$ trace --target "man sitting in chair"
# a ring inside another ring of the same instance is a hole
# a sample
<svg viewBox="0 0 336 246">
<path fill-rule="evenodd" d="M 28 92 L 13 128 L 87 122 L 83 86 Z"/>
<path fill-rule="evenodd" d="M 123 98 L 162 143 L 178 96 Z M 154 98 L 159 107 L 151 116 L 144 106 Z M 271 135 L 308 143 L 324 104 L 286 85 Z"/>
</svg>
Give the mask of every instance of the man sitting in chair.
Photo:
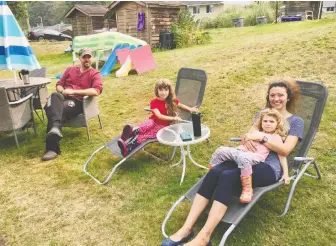
<svg viewBox="0 0 336 246">
<path fill-rule="evenodd" d="M 79 58 L 81 65 L 79 66 L 74 66 L 67 68 L 62 77 L 56 84 L 56 88 L 57 92 L 52 93 L 47 102 L 44 108 L 45 109 L 48 120 L 46 139 L 46 151 L 42 158 L 43 162 L 54 159 L 61 153 L 59 141 L 63 138 L 61 131 L 63 122 L 72 118 L 73 118 L 83 112 L 83 96 L 97 96 L 101 94 L 102 90 L 102 78 L 100 72 L 92 68 L 91 69 L 92 59 L 92 53 L 90 49 L 84 48 L 79 51 Z"/>
</svg>

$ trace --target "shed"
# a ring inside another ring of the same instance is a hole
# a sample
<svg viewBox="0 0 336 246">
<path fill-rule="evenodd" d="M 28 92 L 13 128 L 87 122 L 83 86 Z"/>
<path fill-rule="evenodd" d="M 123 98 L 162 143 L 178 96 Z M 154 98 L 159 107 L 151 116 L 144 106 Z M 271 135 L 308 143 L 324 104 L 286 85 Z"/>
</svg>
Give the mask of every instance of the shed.
<svg viewBox="0 0 336 246">
<path fill-rule="evenodd" d="M 320 1 L 286 1 L 284 2 L 285 8 L 285 15 L 288 16 L 301 15 L 304 19 L 306 14 L 305 12 L 308 11 L 313 11 L 313 19 L 318 19 L 319 17 L 319 12 L 322 11 L 321 4 L 321 2 Z"/>
<path fill-rule="evenodd" d="M 170 1 L 172 2 L 162 1 L 116 1 L 109 5 L 108 9 L 109 9 L 108 13 L 113 12 L 116 14 L 117 31 L 134 37 L 145 41 L 152 46 L 155 46 L 159 41 L 159 36 L 160 32 L 171 28 L 174 20 L 178 19 L 181 8 L 185 8 L 187 6 L 180 2 Z M 143 30 L 138 30 L 138 14 L 142 12 L 145 18 Z"/>
<path fill-rule="evenodd" d="M 66 13 L 64 18 L 72 18 L 72 23 L 73 35 L 76 36 L 92 34 L 94 30 L 99 30 L 104 28 L 104 17 L 109 8 L 101 5 L 84 5 L 76 4 Z"/>
</svg>

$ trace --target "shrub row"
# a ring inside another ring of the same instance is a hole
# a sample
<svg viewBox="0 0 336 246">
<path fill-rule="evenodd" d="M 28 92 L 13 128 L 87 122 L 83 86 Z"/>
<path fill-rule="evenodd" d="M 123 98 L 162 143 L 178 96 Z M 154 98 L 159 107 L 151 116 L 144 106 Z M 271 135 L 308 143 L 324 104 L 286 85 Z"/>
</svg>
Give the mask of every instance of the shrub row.
<svg viewBox="0 0 336 246">
<path fill-rule="evenodd" d="M 172 31 L 174 34 L 174 39 L 177 48 L 181 48 L 186 47 L 193 45 L 202 44 L 210 42 L 211 38 L 211 37 L 208 33 L 203 31 L 200 27 L 200 25 L 199 21 L 195 21 L 193 16 L 192 15 L 189 11 L 182 11 L 179 16 L 179 19 L 173 23 L 172 27 Z"/>
<path fill-rule="evenodd" d="M 257 25 L 257 17 L 263 16 L 267 16 L 267 22 L 272 23 L 275 19 L 275 11 L 272 5 L 267 2 L 262 2 L 258 4 L 252 4 L 243 8 L 238 8 L 234 7 L 226 9 L 223 13 L 218 14 L 215 18 L 206 18 L 202 20 L 200 24 L 202 28 L 206 29 L 215 28 L 222 28 L 233 27 L 232 19 L 240 17 L 244 17 L 244 26 L 252 26 Z"/>
</svg>

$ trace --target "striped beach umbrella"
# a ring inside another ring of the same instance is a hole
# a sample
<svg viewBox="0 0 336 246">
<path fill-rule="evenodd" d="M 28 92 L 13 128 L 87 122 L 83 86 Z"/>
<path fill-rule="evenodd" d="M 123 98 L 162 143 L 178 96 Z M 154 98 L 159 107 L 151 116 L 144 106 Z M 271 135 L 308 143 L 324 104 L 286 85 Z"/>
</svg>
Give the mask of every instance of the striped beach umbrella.
<svg viewBox="0 0 336 246">
<path fill-rule="evenodd" d="M 32 71 L 32 70 L 41 68 L 39 63 L 36 58 L 24 34 L 16 20 L 10 9 L 5 1 L 0 1 L 0 70 L 27 70 Z"/>
</svg>

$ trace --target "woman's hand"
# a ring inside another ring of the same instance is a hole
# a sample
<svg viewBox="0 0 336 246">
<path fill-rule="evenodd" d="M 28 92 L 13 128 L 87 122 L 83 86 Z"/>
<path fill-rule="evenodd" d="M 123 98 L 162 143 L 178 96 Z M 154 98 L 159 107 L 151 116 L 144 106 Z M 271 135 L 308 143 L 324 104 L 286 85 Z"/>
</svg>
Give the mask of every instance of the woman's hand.
<svg viewBox="0 0 336 246">
<path fill-rule="evenodd" d="M 284 174 L 280 180 L 280 181 L 284 181 L 284 182 L 286 185 L 290 184 L 290 180 L 289 176 Z"/>
<path fill-rule="evenodd" d="M 251 152 L 255 152 L 257 151 L 256 146 L 256 145 L 253 140 L 247 138 L 246 134 L 247 135 L 246 133 L 241 139 L 242 139 L 241 142 L 241 143 L 245 148 L 247 150 Z"/>
<path fill-rule="evenodd" d="M 262 141 L 262 140 L 264 136 L 264 134 L 260 132 L 254 132 L 252 133 L 248 133 L 244 136 L 246 136 L 246 140 L 247 140 L 260 141 L 258 142 Z"/>
</svg>

